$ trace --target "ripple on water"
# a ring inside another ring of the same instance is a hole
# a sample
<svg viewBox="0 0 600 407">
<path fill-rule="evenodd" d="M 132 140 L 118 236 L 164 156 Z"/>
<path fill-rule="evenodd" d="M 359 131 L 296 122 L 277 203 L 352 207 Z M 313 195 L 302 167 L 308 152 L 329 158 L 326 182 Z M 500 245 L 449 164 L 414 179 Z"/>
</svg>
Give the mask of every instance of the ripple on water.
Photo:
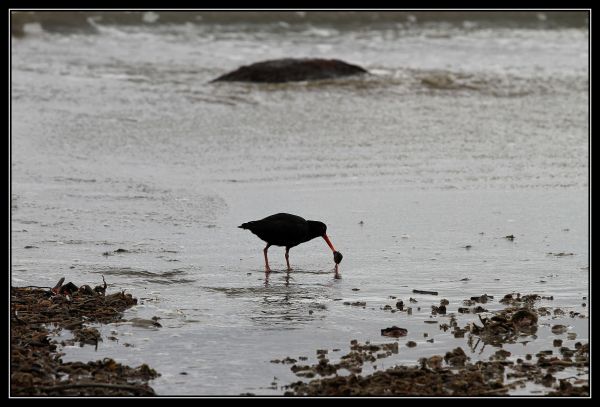
<svg viewBox="0 0 600 407">
<path fill-rule="evenodd" d="M 145 283 L 153 283 L 162 285 L 179 284 L 187 284 L 195 282 L 195 279 L 181 277 L 188 274 L 188 271 L 181 269 L 173 269 L 162 272 L 153 272 L 141 268 L 129 267 L 103 266 L 90 267 L 90 272 L 99 274 L 117 276 L 126 278 L 130 277 L 137 278 L 134 282 Z"/>
</svg>

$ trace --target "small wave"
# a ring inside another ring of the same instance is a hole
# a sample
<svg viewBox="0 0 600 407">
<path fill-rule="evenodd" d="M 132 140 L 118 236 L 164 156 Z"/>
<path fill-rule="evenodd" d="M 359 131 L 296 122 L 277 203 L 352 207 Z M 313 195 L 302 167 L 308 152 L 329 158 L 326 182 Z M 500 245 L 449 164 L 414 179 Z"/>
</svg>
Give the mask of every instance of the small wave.
<svg viewBox="0 0 600 407">
<path fill-rule="evenodd" d="M 181 269 L 172 269 L 174 270 L 167 271 L 160 274 L 160 276 L 165 277 L 174 277 L 182 274 L 186 274 L 187 273 L 185 270 Z"/>
<path fill-rule="evenodd" d="M 165 26 L 174 25 L 185 26 L 189 24 L 221 26 L 240 25 L 252 26 L 259 24 L 277 30 L 309 25 L 309 29 L 317 36 L 330 36 L 332 30 L 354 29 L 361 26 L 387 26 L 400 24 L 406 26 L 441 24 L 452 25 L 468 29 L 474 27 L 529 27 L 546 29 L 568 27 L 585 27 L 589 20 L 588 13 L 584 11 L 555 11 L 551 13 L 502 11 L 498 12 L 468 12 L 409 11 L 357 12 L 349 11 L 327 12 L 314 11 L 294 13 L 275 11 L 258 13 L 254 12 L 234 11 L 223 12 L 207 11 L 170 12 L 166 11 L 136 11 L 114 12 L 91 11 L 64 12 L 41 11 L 31 12 L 12 12 L 11 17 L 11 35 L 18 37 L 26 35 L 25 24 L 37 23 L 46 31 L 67 34 L 77 33 L 96 34 L 105 26 Z"/>
<path fill-rule="evenodd" d="M 145 282 L 162 285 L 183 284 L 188 284 L 196 282 L 196 280 L 192 279 L 171 279 L 155 278 L 151 278 L 149 279 L 144 279 Z"/>
<path fill-rule="evenodd" d="M 24 224 L 39 224 L 40 222 L 32 220 L 27 220 L 13 219 L 13 221 L 18 222 Z"/>
<path fill-rule="evenodd" d="M 464 89 L 479 90 L 480 88 L 468 82 L 468 78 L 458 76 L 449 72 L 436 72 L 423 75 L 420 80 L 423 85 L 432 89 L 440 89 L 447 90 Z"/>
<path fill-rule="evenodd" d="M 53 178 L 55 179 L 53 180 L 60 182 L 84 183 L 93 183 L 97 182 L 96 179 L 89 179 L 73 177 L 68 177 L 58 176 Z"/>
<path fill-rule="evenodd" d="M 154 272 L 139 268 L 127 267 L 120 267 L 110 266 L 104 267 L 100 266 L 92 270 L 93 273 L 124 277 L 135 277 L 139 278 L 138 282 L 146 285 L 146 283 L 163 285 L 182 284 L 188 284 L 193 283 L 197 280 L 184 276 L 187 275 L 187 271 L 181 268 L 168 270 L 163 272 Z"/>
<path fill-rule="evenodd" d="M 371 71 L 380 73 L 361 83 L 365 89 L 377 89 L 396 93 L 405 94 L 432 92 L 437 94 L 452 93 L 476 93 L 498 97 L 520 97 L 535 94 L 544 94 L 571 92 L 575 90 L 586 91 L 589 85 L 586 77 L 576 75 L 552 76 L 542 76 L 534 77 L 503 73 L 487 72 L 465 72 L 446 70 L 431 70 L 400 68 L 393 71 L 376 68 Z"/>
<path fill-rule="evenodd" d="M 129 276 L 140 276 L 145 277 L 160 276 L 157 274 L 146 270 L 140 269 L 136 269 L 128 267 L 115 267 L 110 266 L 106 267 L 99 267 L 90 271 L 94 273 L 110 275 Z"/>
<path fill-rule="evenodd" d="M 236 91 L 243 89 L 247 92 L 266 92 L 270 93 L 293 92 L 321 92 L 325 90 L 333 90 L 341 92 L 362 93 L 376 93 L 380 95 L 390 94 L 395 95 L 432 93 L 436 94 L 459 93 L 469 94 L 475 93 L 492 96 L 509 98 L 526 96 L 534 94 L 545 94 L 569 92 L 576 90 L 586 91 L 589 85 L 586 77 L 574 75 L 530 77 L 512 74 L 491 72 L 464 72 L 448 70 L 432 70 L 408 68 L 400 68 L 378 67 L 368 67 L 370 74 L 361 76 L 300 82 L 291 82 L 276 84 L 257 84 L 239 83 L 234 85 L 220 86 L 218 91 L 225 91 L 234 87 Z M 204 98 L 203 102 L 214 103 L 224 103 L 225 96 L 219 99 Z M 237 100 L 227 100 L 236 104 Z"/>
</svg>

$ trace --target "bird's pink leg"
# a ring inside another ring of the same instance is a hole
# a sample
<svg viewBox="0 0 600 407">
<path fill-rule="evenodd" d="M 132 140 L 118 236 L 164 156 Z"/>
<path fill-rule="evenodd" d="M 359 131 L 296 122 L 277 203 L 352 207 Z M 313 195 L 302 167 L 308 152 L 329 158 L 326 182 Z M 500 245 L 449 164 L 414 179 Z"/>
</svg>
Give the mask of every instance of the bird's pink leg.
<svg viewBox="0 0 600 407">
<path fill-rule="evenodd" d="M 271 270 L 268 263 L 268 258 L 267 253 L 268 249 L 270 246 L 270 244 L 267 244 L 267 245 L 263 251 L 264 252 L 265 262 L 266 272 L 270 272 Z"/>
<path fill-rule="evenodd" d="M 289 272 L 291 269 L 289 261 L 289 249 L 291 248 L 287 247 L 286 248 L 285 256 L 288 270 Z"/>
</svg>

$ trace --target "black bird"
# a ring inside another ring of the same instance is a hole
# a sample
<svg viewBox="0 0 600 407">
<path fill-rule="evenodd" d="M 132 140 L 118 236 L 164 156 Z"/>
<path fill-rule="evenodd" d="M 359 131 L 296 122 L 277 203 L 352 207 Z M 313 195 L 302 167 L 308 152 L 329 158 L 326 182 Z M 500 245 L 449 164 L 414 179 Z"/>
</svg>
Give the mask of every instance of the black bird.
<svg viewBox="0 0 600 407">
<path fill-rule="evenodd" d="M 249 230 L 267 243 L 263 251 L 264 252 L 266 271 L 270 272 L 267 253 L 269 247 L 273 245 L 278 246 L 285 246 L 286 250 L 285 255 L 288 270 L 291 270 L 289 259 L 289 250 L 293 247 L 318 237 L 322 237 L 326 242 L 333 252 L 335 264 L 339 264 L 343 257 L 341 253 L 336 250 L 326 234 L 327 226 L 322 222 L 318 221 L 306 220 L 300 216 L 284 213 L 278 213 L 260 220 L 247 222 L 238 227 Z"/>
</svg>

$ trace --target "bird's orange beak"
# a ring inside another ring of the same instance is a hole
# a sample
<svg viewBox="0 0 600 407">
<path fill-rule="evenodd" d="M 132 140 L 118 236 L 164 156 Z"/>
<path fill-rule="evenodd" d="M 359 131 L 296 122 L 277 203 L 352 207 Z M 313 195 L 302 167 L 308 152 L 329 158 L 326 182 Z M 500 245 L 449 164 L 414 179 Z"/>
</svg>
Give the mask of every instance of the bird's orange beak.
<svg viewBox="0 0 600 407">
<path fill-rule="evenodd" d="M 326 242 L 333 252 L 336 252 L 336 250 L 326 234 L 325 233 L 322 237 Z"/>
</svg>

